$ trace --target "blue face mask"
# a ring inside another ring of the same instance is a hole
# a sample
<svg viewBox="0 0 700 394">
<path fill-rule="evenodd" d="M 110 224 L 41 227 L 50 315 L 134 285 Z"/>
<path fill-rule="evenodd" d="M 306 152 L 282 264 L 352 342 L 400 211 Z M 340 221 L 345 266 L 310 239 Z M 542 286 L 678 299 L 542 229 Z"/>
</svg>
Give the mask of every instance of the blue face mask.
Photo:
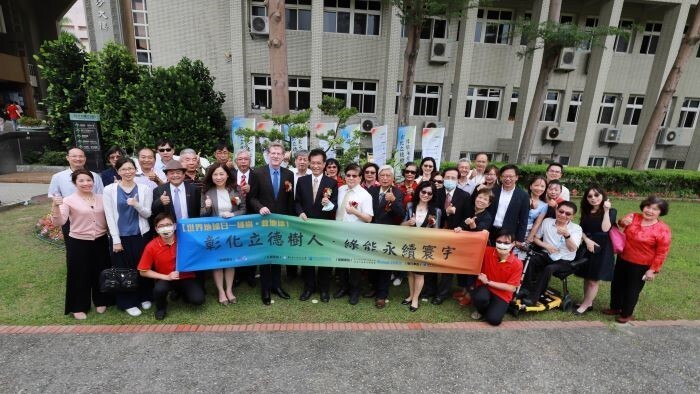
<svg viewBox="0 0 700 394">
<path fill-rule="evenodd" d="M 449 191 L 451 191 L 455 189 L 457 185 L 457 182 L 458 181 L 445 179 L 444 182 L 444 187 Z"/>
</svg>

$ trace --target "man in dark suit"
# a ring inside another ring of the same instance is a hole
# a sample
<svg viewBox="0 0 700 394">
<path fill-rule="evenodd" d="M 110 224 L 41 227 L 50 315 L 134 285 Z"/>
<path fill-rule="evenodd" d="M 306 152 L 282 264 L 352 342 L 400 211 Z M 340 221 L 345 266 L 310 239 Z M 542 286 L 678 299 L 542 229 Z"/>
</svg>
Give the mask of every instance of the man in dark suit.
<svg viewBox="0 0 700 394">
<path fill-rule="evenodd" d="M 458 226 L 471 215 L 473 210 L 470 204 L 470 194 L 456 186 L 460 175 L 457 167 L 448 168 L 443 171 L 444 188 L 438 190 L 438 207 L 444 211 L 443 228 L 451 230 Z M 435 291 L 435 296 L 430 302 L 435 305 L 441 305 L 450 295 L 454 274 L 441 274 L 440 280 Z M 425 281 L 425 293 L 430 294 L 431 290 L 435 288 L 435 284 L 437 280 L 437 274 L 427 274 Z"/>
<path fill-rule="evenodd" d="M 255 182 L 254 174 L 250 166 L 251 162 L 251 156 L 249 150 L 244 149 L 237 151 L 235 158 L 235 162 L 237 169 L 232 170 L 232 176 L 235 180 L 237 187 L 238 194 L 246 201 L 247 214 L 255 214 L 256 212 L 251 210 L 248 198 L 251 188 L 251 184 Z M 256 287 L 256 282 L 255 275 L 258 269 L 257 265 L 237 267 L 234 283 L 237 287 L 243 279 L 247 282 L 250 287 Z"/>
<path fill-rule="evenodd" d="M 501 185 L 493 188 L 493 193 L 495 197 L 488 210 L 494 218 L 493 225 L 490 232 L 491 236 L 490 243 L 493 243 L 493 237 L 497 232 L 501 228 L 516 235 L 514 239 L 516 246 L 525 241 L 530 202 L 528 193 L 517 187 L 517 183 L 519 175 L 519 170 L 517 166 L 509 164 L 501 168 L 500 172 L 501 176 Z"/>
<path fill-rule="evenodd" d="M 304 220 L 311 218 L 329 220 L 334 220 L 337 207 L 337 182 L 333 179 L 324 175 L 323 172 L 327 154 L 321 149 L 314 149 L 309 154 L 309 166 L 312 174 L 300 176 L 297 181 L 295 193 L 295 213 Z M 316 275 L 316 267 L 310 266 L 303 266 L 301 270 L 304 283 L 304 290 L 299 297 L 300 301 L 307 301 L 318 288 L 322 302 L 329 302 L 330 298 L 329 293 L 332 268 L 326 267 L 318 267 L 318 275 Z"/>
<path fill-rule="evenodd" d="M 268 154 L 269 164 L 254 170 L 254 183 L 252 183 L 248 199 L 252 212 L 267 215 L 273 213 L 285 215 L 293 215 L 294 209 L 293 193 L 294 177 L 292 171 L 281 167 L 285 149 L 281 143 L 273 142 L 268 146 Z M 260 265 L 261 284 L 262 290 L 261 295 L 264 305 L 271 305 L 271 291 L 284 299 L 290 299 L 289 294 L 281 288 L 281 265 Z"/>
<path fill-rule="evenodd" d="M 370 187 L 368 191 L 372 197 L 374 215 L 371 223 L 390 225 L 400 225 L 404 218 L 405 214 L 405 208 L 403 204 L 404 196 L 400 189 L 394 186 L 394 171 L 392 166 L 384 165 L 378 170 L 378 180 L 380 185 Z M 370 297 L 375 297 L 375 306 L 380 309 L 384 308 L 388 297 L 390 279 L 391 271 L 385 270 L 369 270 L 368 278 L 374 289 L 365 296 Z"/>
</svg>

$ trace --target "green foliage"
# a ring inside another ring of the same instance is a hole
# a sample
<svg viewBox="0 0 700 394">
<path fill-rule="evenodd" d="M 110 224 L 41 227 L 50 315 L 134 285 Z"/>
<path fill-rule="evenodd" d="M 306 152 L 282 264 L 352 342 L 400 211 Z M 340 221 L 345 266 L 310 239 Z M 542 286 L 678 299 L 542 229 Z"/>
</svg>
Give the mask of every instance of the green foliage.
<svg viewBox="0 0 700 394">
<path fill-rule="evenodd" d="M 66 151 L 54 151 L 44 147 L 44 151 L 33 151 L 26 153 L 23 157 L 24 161 L 28 164 L 34 164 L 52 166 L 66 166 Z"/>
<path fill-rule="evenodd" d="M 131 129 L 131 120 L 132 106 L 136 104 L 130 98 L 130 94 L 139 80 L 139 69 L 133 57 L 123 45 L 110 42 L 100 52 L 89 55 L 86 76 L 84 83 L 89 111 L 100 115 L 102 133 L 105 146 L 117 145 L 134 152 L 144 144 Z"/>
<path fill-rule="evenodd" d="M 208 152 L 212 151 L 216 143 L 227 138 L 226 120 L 222 110 L 224 94 L 213 89 L 214 78 L 210 76 L 208 69 L 198 60 L 193 62 L 187 58 L 183 58 L 175 67 L 153 69 L 151 73 L 141 72 L 139 83 L 131 88 L 128 94 L 131 99 L 133 138 L 142 145 L 153 146 L 157 139 L 167 137 L 174 140 L 178 148 L 191 147 L 199 151 Z"/>
<path fill-rule="evenodd" d="M 44 126 L 46 125 L 45 121 L 28 116 L 24 116 L 20 118 L 18 122 L 20 126 L 33 127 L 39 127 Z"/>
<path fill-rule="evenodd" d="M 461 17 L 464 12 L 470 7 L 475 6 L 478 2 L 474 0 L 391 0 L 390 3 L 394 6 L 398 8 L 402 24 L 407 25 L 422 25 L 424 19 L 434 16 L 447 17 L 445 18 Z"/>
<path fill-rule="evenodd" d="M 308 137 L 309 131 L 309 121 L 311 114 L 311 108 L 302 112 L 280 115 L 263 114 L 263 118 L 273 121 L 274 126 L 271 131 L 259 130 L 254 130 L 247 128 L 238 129 L 235 134 L 245 137 L 246 142 L 249 142 L 251 138 L 255 138 L 255 148 L 256 152 L 262 152 L 266 150 L 271 141 L 277 141 L 283 143 L 287 152 L 291 150 L 292 139 Z M 254 166 L 260 166 L 265 165 L 263 154 L 256 154 Z M 282 128 L 287 128 L 286 137 Z"/>
<path fill-rule="evenodd" d="M 70 34 L 62 32 L 56 40 L 46 41 L 40 46 L 39 54 L 35 55 L 42 78 L 48 83 L 47 94 L 42 103 L 47 110 L 49 122 L 51 127 L 50 135 L 66 147 L 71 147 L 73 139 L 73 135 L 68 113 L 75 112 L 84 112 L 86 105 L 86 93 L 82 84 L 83 73 L 86 63 L 86 55 L 79 45 L 77 38 Z"/>
<path fill-rule="evenodd" d="M 583 193 L 586 188 L 593 184 L 599 185 L 611 194 L 632 197 L 645 196 L 651 194 L 669 197 L 700 198 L 700 172 L 683 170 L 656 170 L 638 171 L 622 168 L 578 167 L 567 167 L 562 182 L 575 194 Z M 520 183 L 524 188 L 532 177 L 545 174 L 546 165 L 525 165 L 519 167 L 521 171 Z"/>
<path fill-rule="evenodd" d="M 355 107 L 347 108 L 344 100 L 329 96 L 323 96 L 322 103 L 317 107 L 327 116 L 332 116 L 337 118 L 337 128 L 334 130 L 330 130 L 325 134 L 318 134 L 317 139 L 328 142 L 328 147 L 325 151 L 336 150 L 336 158 L 343 169 L 348 164 L 356 161 L 362 151 L 360 146 L 361 132 L 354 132 L 350 140 L 346 141 L 340 134 L 340 130 L 345 127 L 348 119 L 359 112 Z M 345 145 L 348 149 L 340 149 Z"/>
</svg>

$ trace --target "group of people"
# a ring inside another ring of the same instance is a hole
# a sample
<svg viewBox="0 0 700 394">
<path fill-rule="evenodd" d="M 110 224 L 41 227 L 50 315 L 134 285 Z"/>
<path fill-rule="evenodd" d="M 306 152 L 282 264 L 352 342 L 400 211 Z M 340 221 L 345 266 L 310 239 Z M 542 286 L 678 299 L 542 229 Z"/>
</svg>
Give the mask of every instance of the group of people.
<svg viewBox="0 0 700 394">
<path fill-rule="evenodd" d="M 651 196 L 640 204 L 641 213 L 630 213 L 619 220 L 603 188 L 591 185 L 582 196 L 580 225 L 572 220 L 578 209 L 561 180 L 565 168 L 556 162 L 549 165 L 544 175 L 530 179 L 527 191 L 518 187 L 519 167 L 509 164 L 499 168 L 490 164 L 486 153 L 477 154 L 474 163 L 462 158 L 457 165 L 440 171 L 434 158 L 425 157 L 419 165 L 411 161 L 403 167 L 398 181 L 393 166 L 370 163 L 341 165 L 321 149 L 294 152 L 294 167 L 282 165 L 287 159 L 284 145 L 273 141 L 267 148 L 267 165 L 252 169 L 248 150 L 239 150 L 233 157 L 225 144 L 217 144 L 214 162 L 205 166 L 194 149 L 182 149 L 178 158 L 171 140 L 160 140 L 155 149 L 141 148 L 135 161 L 116 147 L 105 154 L 110 167 L 100 175 L 85 170 L 85 154 L 75 147 L 67 153 L 70 168 L 53 176 L 49 189 L 54 223 L 64 225 L 68 266 L 65 313 L 84 320 L 93 303 L 100 314 L 112 303 L 134 317 L 155 304 L 155 318 L 165 318 L 168 299 L 179 298 L 196 305 L 204 303 L 206 278 L 212 275 L 220 305 L 236 304 L 235 285 L 243 280 L 254 286 L 259 271 L 262 304 L 271 305 L 273 295 L 283 299 L 292 298 L 283 286 L 281 265 L 264 265 L 187 273 L 175 271 L 177 238 L 176 223 L 181 219 L 210 216 L 226 218 L 247 214 L 282 214 L 301 218 L 466 231 L 488 231 L 489 241 L 479 275 L 456 275 L 458 290 L 454 291 L 455 274 L 368 270 L 365 278 L 360 269 L 285 266 L 288 280 L 300 274 L 304 286 L 298 300 L 307 301 L 317 292 L 322 303 L 348 296 L 348 303 L 356 306 L 361 296 L 373 298 L 376 308 L 385 308 L 391 286 L 408 279 L 408 292 L 400 302 L 416 313 L 423 298 L 438 306 L 453 297 L 463 306 L 473 304 L 472 318 L 499 325 L 517 288 L 523 287 L 525 304 L 536 304 L 547 287 L 552 274 L 568 268 L 579 252 L 589 260 L 577 273 L 584 279 L 584 297 L 573 313 L 580 316 L 591 310 L 601 280 L 613 282 L 610 308 L 603 313 L 616 314 L 619 322 L 629 321 L 645 281 L 653 280 L 665 260 L 670 244 L 670 228 L 658 218 L 668 213 L 667 201 Z M 108 294 L 98 292 L 98 272 L 111 266 L 139 270 L 142 279 L 137 292 Z M 626 234 L 627 246 L 615 261 L 608 231 L 615 225 Z M 537 258 L 532 258 L 523 281 L 524 252 L 533 247 L 542 249 Z M 332 294 L 331 285 L 336 277 L 339 283 Z"/>
</svg>

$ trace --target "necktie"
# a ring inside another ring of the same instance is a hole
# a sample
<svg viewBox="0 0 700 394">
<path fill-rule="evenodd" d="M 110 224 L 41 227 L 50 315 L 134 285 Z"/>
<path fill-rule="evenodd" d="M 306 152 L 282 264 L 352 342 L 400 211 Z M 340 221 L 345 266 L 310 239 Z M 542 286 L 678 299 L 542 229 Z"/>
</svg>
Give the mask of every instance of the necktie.
<svg viewBox="0 0 700 394">
<path fill-rule="evenodd" d="M 172 200 L 176 217 L 178 221 L 182 218 L 182 213 L 180 201 L 180 190 L 177 186 L 174 190 L 174 195 Z"/>
<path fill-rule="evenodd" d="M 346 216 L 346 207 L 348 204 L 350 200 L 350 195 L 352 191 L 352 189 L 348 188 L 345 194 L 342 202 L 340 206 L 338 207 L 338 211 L 337 216 L 338 220 L 343 221 L 345 216 Z"/>
<path fill-rule="evenodd" d="M 446 195 L 445 206 L 445 211 L 451 204 L 451 193 L 448 192 Z"/>
<path fill-rule="evenodd" d="M 279 190 L 279 172 L 278 170 L 274 170 L 273 173 L 273 190 L 275 198 L 277 198 Z"/>
<path fill-rule="evenodd" d="M 319 181 L 318 178 L 314 178 L 313 181 L 313 186 L 312 190 L 313 194 L 313 200 L 315 204 L 319 185 Z"/>
</svg>

